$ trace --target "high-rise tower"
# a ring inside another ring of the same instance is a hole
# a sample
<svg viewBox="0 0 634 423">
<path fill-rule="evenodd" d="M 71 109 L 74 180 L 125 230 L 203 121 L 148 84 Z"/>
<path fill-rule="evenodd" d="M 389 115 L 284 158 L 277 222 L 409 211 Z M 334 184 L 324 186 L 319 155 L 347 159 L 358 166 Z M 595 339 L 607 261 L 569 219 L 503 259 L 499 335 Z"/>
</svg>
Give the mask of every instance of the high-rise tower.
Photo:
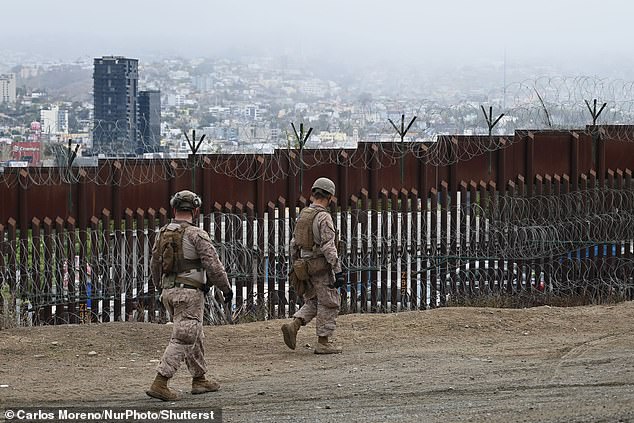
<svg viewBox="0 0 634 423">
<path fill-rule="evenodd" d="M 127 155 L 136 153 L 138 136 L 138 111 L 137 106 L 138 84 L 138 60 L 117 56 L 106 56 L 94 59 L 94 111 L 93 150 L 97 153 L 103 153 L 109 155 Z"/>
<path fill-rule="evenodd" d="M 160 120 L 161 116 L 160 91 L 156 90 L 139 91 L 138 103 L 139 107 L 139 132 L 140 132 L 138 153 L 158 152 L 160 148 Z"/>
</svg>

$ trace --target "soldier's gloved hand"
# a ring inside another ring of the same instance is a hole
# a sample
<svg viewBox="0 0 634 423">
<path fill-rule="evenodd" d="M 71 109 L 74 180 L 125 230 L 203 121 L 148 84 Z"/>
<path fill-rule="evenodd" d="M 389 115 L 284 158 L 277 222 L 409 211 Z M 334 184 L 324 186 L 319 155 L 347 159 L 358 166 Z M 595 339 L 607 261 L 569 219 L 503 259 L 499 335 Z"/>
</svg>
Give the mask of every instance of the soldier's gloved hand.
<svg viewBox="0 0 634 423">
<path fill-rule="evenodd" d="M 233 291 L 231 290 L 227 291 L 229 292 L 223 293 L 224 299 L 225 304 L 226 304 L 230 303 L 233 298 Z"/>
<path fill-rule="evenodd" d="M 343 272 L 339 272 L 335 274 L 335 280 L 334 287 L 336 288 L 340 288 L 345 285 L 345 278 Z"/>
</svg>

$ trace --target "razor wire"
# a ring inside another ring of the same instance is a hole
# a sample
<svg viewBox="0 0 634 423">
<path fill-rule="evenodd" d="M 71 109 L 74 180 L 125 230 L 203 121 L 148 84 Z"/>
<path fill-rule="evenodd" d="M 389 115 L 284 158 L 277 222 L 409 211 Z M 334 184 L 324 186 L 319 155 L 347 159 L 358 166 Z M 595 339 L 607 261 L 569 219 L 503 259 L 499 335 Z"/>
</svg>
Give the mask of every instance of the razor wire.
<svg viewBox="0 0 634 423">
<path fill-rule="evenodd" d="M 628 297 L 634 295 L 634 191 L 594 187 L 589 189 L 556 195 L 517 196 L 496 194 L 488 199 L 452 196 L 446 208 L 435 206 L 427 199 L 391 200 L 379 208 L 339 210 L 332 215 L 342 241 L 340 257 L 348 279 L 349 306 L 373 295 L 386 304 L 396 299 L 401 308 L 432 306 L 448 295 L 501 291 L 512 292 L 540 290 L 563 296 L 588 294 L 595 301 L 612 296 Z M 4 265 L 0 274 L 0 291 L 5 311 L 19 303 L 22 308 L 62 307 L 71 302 L 92 304 L 103 313 L 114 313 L 114 306 L 121 307 L 121 319 L 131 319 L 125 314 L 131 307 L 138 317 L 158 294 L 150 288 L 149 258 L 151 249 L 149 229 L 133 227 L 119 230 L 69 230 L 16 240 L 3 239 L 2 258 Z M 290 259 L 289 248 L 293 224 L 286 210 L 278 210 L 259 218 L 233 213 L 216 213 L 204 216 L 200 226 L 207 229 L 237 295 L 232 304 L 234 318 L 244 315 L 268 316 L 262 310 L 274 303 L 286 315 L 289 304 L 295 300 L 287 278 Z M 213 322 L 222 321 L 218 311 Z"/>
<path fill-rule="evenodd" d="M 222 152 L 216 133 L 220 128 L 213 128 L 203 131 L 207 136 L 195 155 L 187 148 L 159 154 L 156 134 L 133 141 L 126 137 L 130 130 L 126 123 L 98 121 L 93 129 L 105 137 L 94 146 L 93 157 L 100 164 L 68 163 L 69 155 L 59 143 L 45 143 L 44 148 L 54 152 L 55 167 L 29 167 L 27 183 L 38 185 L 71 184 L 83 179 L 98 185 L 112 184 L 115 176 L 110 165 L 116 162 L 120 165 L 119 185 L 144 184 L 181 176 L 194 169 L 204 169 L 241 180 L 263 180 L 273 182 L 323 164 L 337 164 L 364 169 L 388 167 L 409 156 L 430 165 L 442 166 L 460 162 L 510 146 L 518 138 L 512 136 L 516 129 L 544 130 L 589 131 L 610 140 L 628 142 L 634 140 L 634 132 L 630 124 L 634 123 L 634 82 L 592 77 L 543 77 L 510 84 L 504 88 L 504 98 L 492 97 L 488 105 L 494 108 L 495 114 L 504 112 L 504 116 L 490 137 L 481 108 L 482 104 L 470 101 L 454 105 L 428 100 L 419 101 L 418 106 L 407 106 L 403 100 L 392 100 L 352 103 L 351 108 L 356 114 L 331 125 L 338 128 L 339 122 L 361 130 L 360 141 L 332 142 L 326 147 L 315 140 L 315 134 L 301 151 L 293 141 L 290 130 L 283 130 L 289 123 L 280 121 L 275 135 L 270 122 L 258 123 L 236 120 L 231 124 L 237 147 L 228 152 Z M 392 108 L 409 111 L 407 117 L 418 116 L 407 142 L 403 142 L 388 121 Z M 595 123 L 588 108 L 594 98 L 607 105 Z M 10 186 L 20 183 L 14 174 L 2 173 L 0 183 Z M 468 142 L 456 142 L 452 136 L 469 135 Z M 146 159 L 136 156 L 137 152 L 148 152 Z M 184 136 L 176 144 L 186 148 Z M 288 119 L 303 118 L 299 114 Z"/>
</svg>

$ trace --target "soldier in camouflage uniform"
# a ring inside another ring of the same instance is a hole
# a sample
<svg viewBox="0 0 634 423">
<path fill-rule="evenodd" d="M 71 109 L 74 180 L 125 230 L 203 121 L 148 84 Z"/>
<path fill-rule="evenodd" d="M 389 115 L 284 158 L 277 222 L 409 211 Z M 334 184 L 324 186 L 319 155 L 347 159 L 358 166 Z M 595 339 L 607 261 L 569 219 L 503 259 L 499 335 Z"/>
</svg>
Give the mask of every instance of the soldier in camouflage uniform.
<svg viewBox="0 0 634 423">
<path fill-rule="evenodd" d="M 335 185 L 329 178 L 317 178 L 312 187 L 313 201 L 310 206 L 300 212 L 291 242 L 291 251 L 294 269 L 306 265 L 306 274 L 308 278 L 304 295 L 304 304 L 294 315 L 294 320 L 282 326 L 283 340 L 289 348 L 295 349 L 297 334 L 300 328 L 316 317 L 316 332 L 318 339 L 314 352 L 318 354 L 342 353 L 342 349 L 329 340 L 335 330 L 340 301 L 338 290 L 345 282 L 336 246 L 336 234 L 332 218 L 327 208 L 335 192 Z"/>
<path fill-rule="evenodd" d="M 180 399 L 179 395 L 167 386 L 168 379 L 172 378 L 184 360 L 192 377 L 192 395 L 218 391 L 219 383 L 205 379 L 206 365 L 204 357 L 204 345 L 203 318 L 205 295 L 213 284 L 222 291 L 226 302 L 230 302 L 233 296 L 226 272 L 212 244 L 208 233 L 194 224 L 198 218 L 202 200 L 194 192 L 184 190 L 174 195 L 170 201 L 175 219 L 162 228 L 153 246 L 150 266 L 154 284 L 162 290 L 161 299 L 173 320 L 173 332 L 169 343 L 157 368 L 157 375 L 146 395 L 166 401 L 172 401 Z M 165 270 L 165 261 L 169 261 L 172 257 L 166 255 L 166 239 L 179 240 L 181 245 L 170 244 L 170 248 L 174 247 L 174 260 L 180 260 L 179 274 Z"/>
</svg>

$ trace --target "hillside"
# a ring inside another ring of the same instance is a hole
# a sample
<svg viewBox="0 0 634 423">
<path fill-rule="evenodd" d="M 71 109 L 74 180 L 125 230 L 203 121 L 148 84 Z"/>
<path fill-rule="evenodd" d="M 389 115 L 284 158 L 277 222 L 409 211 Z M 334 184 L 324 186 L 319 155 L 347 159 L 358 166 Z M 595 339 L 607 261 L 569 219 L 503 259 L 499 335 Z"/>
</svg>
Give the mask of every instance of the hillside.
<svg viewBox="0 0 634 423">
<path fill-rule="evenodd" d="M 17 86 L 26 88 L 30 91 L 45 91 L 49 94 L 50 98 L 58 99 L 62 99 L 66 101 L 92 101 L 92 94 L 91 96 L 93 82 L 92 77 L 92 71 L 78 66 L 67 65 L 62 67 L 52 69 L 41 73 L 32 77 L 18 80 Z"/>
</svg>

